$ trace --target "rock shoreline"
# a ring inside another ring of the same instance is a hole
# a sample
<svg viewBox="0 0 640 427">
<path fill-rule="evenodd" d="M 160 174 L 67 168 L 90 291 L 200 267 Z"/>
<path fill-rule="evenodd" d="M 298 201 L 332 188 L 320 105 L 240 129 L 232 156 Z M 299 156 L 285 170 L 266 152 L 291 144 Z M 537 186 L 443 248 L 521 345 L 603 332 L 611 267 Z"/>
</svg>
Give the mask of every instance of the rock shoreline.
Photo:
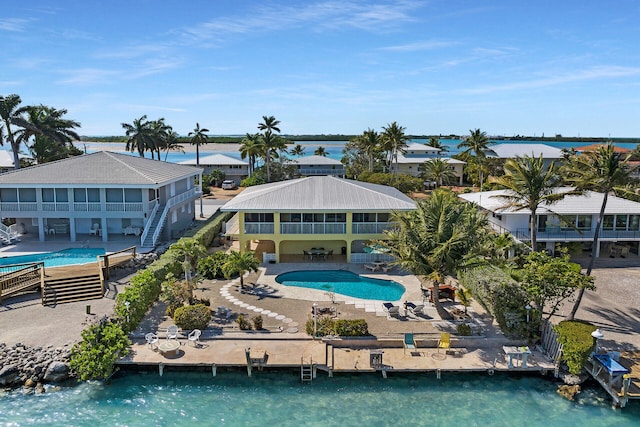
<svg viewBox="0 0 640 427">
<path fill-rule="evenodd" d="M 73 377 L 69 365 L 71 346 L 57 347 L 50 346 L 46 347 L 29 347 L 17 342 L 13 347 L 0 342 L 0 387 L 12 389 L 22 387 L 35 388 L 36 392 L 44 392 L 44 383 L 61 383 Z"/>
</svg>

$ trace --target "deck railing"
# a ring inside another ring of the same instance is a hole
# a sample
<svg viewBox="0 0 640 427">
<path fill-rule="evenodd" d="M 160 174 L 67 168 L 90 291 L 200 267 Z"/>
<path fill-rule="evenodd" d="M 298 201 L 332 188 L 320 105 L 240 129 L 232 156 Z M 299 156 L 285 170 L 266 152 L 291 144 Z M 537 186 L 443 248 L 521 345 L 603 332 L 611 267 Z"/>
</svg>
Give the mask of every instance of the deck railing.
<svg viewBox="0 0 640 427">
<path fill-rule="evenodd" d="M 111 253 L 103 255 L 98 255 L 98 264 L 100 268 L 102 280 L 109 279 L 109 268 L 122 264 L 131 260 L 135 258 L 136 254 L 136 246 L 132 246 L 127 248 Z"/>
<path fill-rule="evenodd" d="M 28 289 L 43 285 L 44 281 L 44 262 L 16 264 L 0 267 L 0 302 L 4 296 L 9 296 Z"/>
</svg>

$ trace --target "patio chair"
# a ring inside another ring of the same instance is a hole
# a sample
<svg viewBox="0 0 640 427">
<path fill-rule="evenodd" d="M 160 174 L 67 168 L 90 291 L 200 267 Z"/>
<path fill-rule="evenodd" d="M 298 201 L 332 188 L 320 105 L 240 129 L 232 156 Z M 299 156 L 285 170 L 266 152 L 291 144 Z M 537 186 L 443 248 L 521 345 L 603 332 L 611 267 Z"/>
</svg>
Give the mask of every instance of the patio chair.
<svg viewBox="0 0 640 427">
<path fill-rule="evenodd" d="M 399 314 L 400 307 L 396 306 L 389 302 L 385 303 L 383 303 L 384 310 L 386 311 L 387 315 L 387 319 L 391 319 L 393 317 L 399 317 L 400 313 Z"/>
<path fill-rule="evenodd" d="M 438 353 L 441 348 L 446 350 L 450 348 L 450 333 L 446 332 L 441 332 L 440 341 L 439 339 L 438 346 Z"/>
<path fill-rule="evenodd" d="M 406 305 L 407 310 L 412 314 L 416 316 L 422 314 L 425 306 L 424 304 L 419 304 L 417 305 L 411 302 L 407 302 Z"/>
<path fill-rule="evenodd" d="M 377 271 L 380 267 L 376 265 L 372 264 L 364 264 L 364 268 L 367 270 L 371 270 L 369 271 L 373 272 Z"/>
<path fill-rule="evenodd" d="M 91 229 L 90 230 L 90 235 L 93 235 L 98 236 L 100 233 L 100 226 L 98 223 L 94 223 Z"/>
<path fill-rule="evenodd" d="M 200 343 L 199 339 L 201 335 L 201 330 L 197 329 L 194 329 L 188 336 L 188 343 L 191 342 L 193 343 L 194 347 L 199 347 Z"/>
<path fill-rule="evenodd" d="M 390 265 L 386 264 L 388 265 L 384 265 L 380 268 L 382 268 L 383 272 L 387 273 L 393 269 L 394 269 L 394 265 Z"/>
<path fill-rule="evenodd" d="M 406 349 L 415 350 L 417 347 L 414 337 L 414 333 L 405 333 L 404 335 L 403 344 L 405 355 L 406 353 Z"/>
<path fill-rule="evenodd" d="M 167 328 L 167 332 L 166 339 L 171 340 L 171 339 L 176 340 L 178 339 L 178 327 L 175 325 L 171 325 Z"/>
<path fill-rule="evenodd" d="M 159 339 L 157 335 L 153 333 L 148 333 L 145 335 L 145 339 L 149 347 L 154 350 L 157 349 L 157 344 Z"/>
</svg>

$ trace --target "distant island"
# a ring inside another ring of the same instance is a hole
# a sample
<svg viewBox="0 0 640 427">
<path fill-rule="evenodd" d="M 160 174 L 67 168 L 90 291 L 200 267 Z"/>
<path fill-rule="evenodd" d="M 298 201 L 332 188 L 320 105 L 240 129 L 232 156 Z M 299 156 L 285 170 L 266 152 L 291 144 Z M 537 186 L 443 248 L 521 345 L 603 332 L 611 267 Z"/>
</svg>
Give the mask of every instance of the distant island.
<svg viewBox="0 0 640 427">
<path fill-rule="evenodd" d="M 490 136 L 490 140 L 495 141 L 534 141 L 596 143 L 606 141 L 610 141 L 614 143 L 640 143 L 640 138 L 620 138 L 598 137 L 565 137 L 561 135 L 555 135 L 551 137 L 541 136 L 517 136 Z M 333 134 L 324 134 L 306 135 L 282 135 L 282 137 L 292 143 L 306 141 L 347 141 L 359 135 Z M 125 136 L 120 135 L 118 136 L 82 136 L 80 142 L 119 143 L 123 143 L 127 141 Z M 241 143 L 245 136 L 239 135 L 233 135 L 231 136 L 209 136 L 209 143 Z M 433 136 L 440 139 L 462 139 L 466 135 L 406 135 L 411 139 L 425 139 L 427 140 Z M 182 144 L 189 142 L 189 137 L 182 136 L 177 139 Z"/>
</svg>

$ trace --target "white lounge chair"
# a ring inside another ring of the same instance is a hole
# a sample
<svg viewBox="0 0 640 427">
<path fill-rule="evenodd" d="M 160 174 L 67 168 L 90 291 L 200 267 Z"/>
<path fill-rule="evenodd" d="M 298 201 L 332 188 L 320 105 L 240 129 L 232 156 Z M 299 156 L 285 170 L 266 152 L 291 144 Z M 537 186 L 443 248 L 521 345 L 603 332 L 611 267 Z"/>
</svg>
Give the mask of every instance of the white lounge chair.
<svg viewBox="0 0 640 427">
<path fill-rule="evenodd" d="M 387 312 L 387 319 L 391 319 L 393 317 L 398 317 L 400 314 L 399 309 L 400 311 L 400 306 L 396 306 L 391 303 L 383 303 L 384 310 Z"/>
<path fill-rule="evenodd" d="M 90 230 L 90 235 L 100 236 L 100 226 L 98 223 L 94 223 L 91 229 Z"/>
<path fill-rule="evenodd" d="M 406 305 L 406 309 L 412 314 L 416 316 L 422 314 L 425 306 L 424 304 L 419 304 L 417 305 L 413 303 L 409 302 Z"/>
<path fill-rule="evenodd" d="M 374 272 L 378 270 L 379 270 L 380 267 L 378 265 L 370 264 L 364 264 L 364 268 L 367 270 L 371 270 L 369 271 Z"/>
<path fill-rule="evenodd" d="M 194 347 L 199 347 L 200 344 L 199 339 L 201 335 L 201 330 L 197 329 L 194 329 L 188 336 L 188 343 L 191 342 L 193 343 Z"/>
<path fill-rule="evenodd" d="M 153 333 L 148 333 L 145 335 L 145 339 L 147 343 L 150 348 L 155 350 L 157 347 L 158 340 L 159 340 L 157 335 Z"/>
<path fill-rule="evenodd" d="M 386 273 L 394 269 L 394 265 L 384 265 L 381 267 L 383 271 L 384 272 Z"/>
<path fill-rule="evenodd" d="M 178 338 L 178 327 L 175 325 L 170 325 L 167 329 L 167 333 L 166 338 L 169 340 L 174 339 L 172 340 L 177 340 Z"/>
</svg>

